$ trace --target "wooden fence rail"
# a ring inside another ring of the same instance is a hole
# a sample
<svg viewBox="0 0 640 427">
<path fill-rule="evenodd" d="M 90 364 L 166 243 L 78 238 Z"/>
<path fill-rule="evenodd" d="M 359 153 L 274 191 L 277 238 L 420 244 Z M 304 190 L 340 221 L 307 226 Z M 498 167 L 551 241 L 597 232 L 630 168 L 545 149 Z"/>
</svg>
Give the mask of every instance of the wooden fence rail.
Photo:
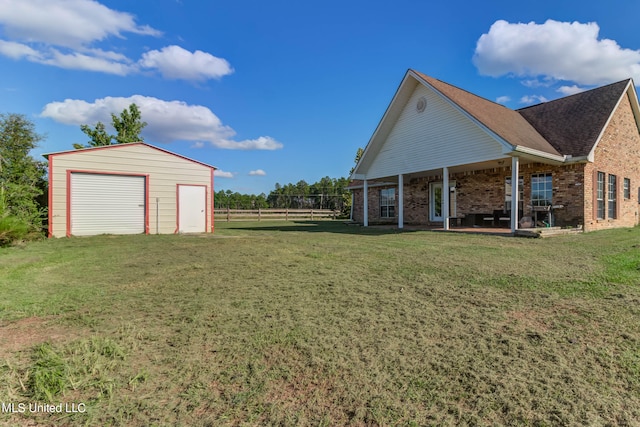
<svg viewBox="0 0 640 427">
<path fill-rule="evenodd" d="M 287 221 L 291 220 L 306 219 L 314 220 L 319 219 L 336 219 L 340 212 L 336 210 L 300 209 L 258 209 L 254 210 L 232 209 L 224 208 L 226 209 L 214 209 L 214 215 L 216 220 L 226 220 L 226 222 L 235 221 L 252 221 L 275 220 L 283 220 Z"/>
</svg>

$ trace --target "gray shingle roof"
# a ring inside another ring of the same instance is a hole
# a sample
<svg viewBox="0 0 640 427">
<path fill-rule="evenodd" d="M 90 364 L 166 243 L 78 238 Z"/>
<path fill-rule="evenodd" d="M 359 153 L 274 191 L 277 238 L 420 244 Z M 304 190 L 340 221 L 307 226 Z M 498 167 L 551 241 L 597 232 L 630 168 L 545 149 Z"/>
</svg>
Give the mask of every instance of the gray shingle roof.
<svg viewBox="0 0 640 427">
<path fill-rule="evenodd" d="M 517 110 L 554 148 L 562 154 L 576 156 L 587 156 L 593 147 L 617 104 L 626 89 L 630 79 L 622 81 L 566 97 Z"/>
</svg>

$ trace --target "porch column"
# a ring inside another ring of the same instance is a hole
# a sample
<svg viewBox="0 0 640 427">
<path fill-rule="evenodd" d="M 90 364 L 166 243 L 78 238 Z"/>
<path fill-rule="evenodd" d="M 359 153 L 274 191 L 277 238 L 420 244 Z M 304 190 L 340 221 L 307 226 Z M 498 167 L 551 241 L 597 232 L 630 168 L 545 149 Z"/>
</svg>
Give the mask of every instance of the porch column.
<svg viewBox="0 0 640 427">
<path fill-rule="evenodd" d="M 518 228 L 519 187 L 519 157 L 513 155 L 511 169 L 512 173 L 511 180 L 511 232 L 515 233 Z"/>
<path fill-rule="evenodd" d="M 449 176 L 448 167 L 443 167 L 443 183 L 442 194 L 443 198 L 442 202 L 443 226 L 444 230 L 449 230 L 449 210 L 450 201 L 449 180 Z"/>
<path fill-rule="evenodd" d="M 403 181 L 403 175 L 399 173 L 398 180 L 398 228 L 401 229 L 404 227 L 404 216 L 403 203 L 404 205 L 403 198 L 404 200 L 403 191 L 404 184 Z"/>
<path fill-rule="evenodd" d="M 366 228 L 368 225 L 368 182 L 365 178 L 364 182 L 364 186 L 363 190 L 364 192 L 364 196 L 363 211 L 364 209 L 363 216 L 363 224 Z"/>
</svg>

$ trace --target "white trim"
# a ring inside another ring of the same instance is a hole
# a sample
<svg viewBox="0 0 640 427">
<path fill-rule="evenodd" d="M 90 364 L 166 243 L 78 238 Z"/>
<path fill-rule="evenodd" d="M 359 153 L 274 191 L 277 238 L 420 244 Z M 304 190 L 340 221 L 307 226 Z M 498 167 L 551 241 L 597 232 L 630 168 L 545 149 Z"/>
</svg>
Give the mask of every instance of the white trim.
<svg viewBox="0 0 640 427">
<path fill-rule="evenodd" d="M 403 192 L 404 182 L 403 175 L 399 173 L 398 180 L 398 228 L 400 229 L 404 228 L 404 209 L 403 211 L 404 197 Z"/>
<path fill-rule="evenodd" d="M 513 152 L 518 152 L 535 156 L 563 163 L 567 162 L 567 155 L 556 155 L 548 153 L 538 150 L 526 147 L 520 146 L 516 146 L 513 150 Z"/>
<path fill-rule="evenodd" d="M 515 233 L 518 228 L 519 195 L 519 158 L 516 156 L 512 157 L 511 176 L 511 232 Z"/>
<path fill-rule="evenodd" d="M 443 226 L 444 230 L 449 230 L 449 226 L 450 208 L 449 209 L 450 201 L 449 174 L 449 170 L 448 167 L 443 167 L 443 181 L 442 185 L 443 205 L 442 209 L 443 213 Z"/>
<path fill-rule="evenodd" d="M 444 181 L 429 181 L 428 208 L 428 217 L 430 222 L 444 222 Z M 451 215 L 456 216 L 457 214 L 457 200 L 453 204 L 451 197 L 451 190 L 454 189 L 455 198 L 457 199 L 457 195 L 455 192 L 456 180 L 449 180 L 448 184 L 449 188 L 449 211 L 446 218 L 451 218 Z M 443 191 L 441 202 L 441 217 L 435 217 L 435 206 L 434 202 L 435 196 L 434 190 L 438 187 Z"/>
</svg>

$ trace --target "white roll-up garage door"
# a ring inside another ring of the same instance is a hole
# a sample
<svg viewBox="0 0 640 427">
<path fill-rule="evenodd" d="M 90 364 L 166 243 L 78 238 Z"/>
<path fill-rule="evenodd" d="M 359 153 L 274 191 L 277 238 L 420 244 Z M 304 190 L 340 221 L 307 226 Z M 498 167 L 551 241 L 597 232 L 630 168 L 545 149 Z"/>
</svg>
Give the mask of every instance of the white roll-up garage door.
<svg viewBox="0 0 640 427">
<path fill-rule="evenodd" d="M 141 176 L 83 173 L 71 173 L 71 195 L 70 199 L 71 219 L 71 234 L 77 236 L 103 234 L 136 234 L 145 232 L 145 177 Z"/>
</svg>

